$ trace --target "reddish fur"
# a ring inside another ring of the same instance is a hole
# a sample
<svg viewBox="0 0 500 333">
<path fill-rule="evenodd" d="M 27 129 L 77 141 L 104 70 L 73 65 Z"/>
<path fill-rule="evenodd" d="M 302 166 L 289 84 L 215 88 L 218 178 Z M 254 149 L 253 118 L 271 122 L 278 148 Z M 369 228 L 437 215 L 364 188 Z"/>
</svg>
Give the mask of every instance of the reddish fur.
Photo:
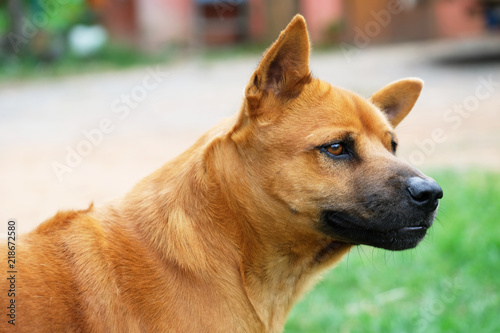
<svg viewBox="0 0 500 333">
<path fill-rule="evenodd" d="M 144 179 L 124 198 L 105 207 L 71 212 L 59 212 L 21 240 L 18 246 L 17 317 L 15 329 L 26 332 L 281 332 L 291 306 L 318 278 L 322 271 L 339 261 L 352 245 L 340 243 L 318 231 L 315 225 L 322 205 L 329 200 L 350 200 L 349 176 L 338 176 L 342 170 L 327 164 L 314 148 L 332 139 L 340 132 L 348 130 L 358 133 L 368 163 L 394 163 L 387 134 L 412 108 L 422 85 L 418 80 L 399 81 L 396 89 L 388 87 L 373 96 L 371 103 L 353 94 L 311 77 L 308 69 L 309 43 L 304 19 L 297 15 L 267 52 L 246 89 L 246 98 L 239 116 L 224 122 L 204 136 L 183 154 Z M 3 318 L 0 324 L 2 331 L 13 328 Z M 5 285 L 0 295 L 7 296 Z M 387 112 L 387 118 L 377 107 Z"/>
</svg>

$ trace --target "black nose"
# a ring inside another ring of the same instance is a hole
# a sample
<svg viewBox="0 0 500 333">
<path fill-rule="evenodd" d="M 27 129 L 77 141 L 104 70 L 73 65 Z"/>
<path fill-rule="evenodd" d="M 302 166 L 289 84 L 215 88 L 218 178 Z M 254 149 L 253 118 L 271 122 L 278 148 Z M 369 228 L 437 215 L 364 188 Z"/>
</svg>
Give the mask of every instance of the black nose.
<svg viewBox="0 0 500 333">
<path fill-rule="evenodd" d="M 410 177 L 407 181 L 408 190 L 413 201 L 415 203 L 427 211 L 432 212 L 437 208 L 438 204 L 438 200 L 443 197 L 443 193 L 442 189 L 434 180 L 430 179 L 424 179 L 420 177 Z"/>
</svg>

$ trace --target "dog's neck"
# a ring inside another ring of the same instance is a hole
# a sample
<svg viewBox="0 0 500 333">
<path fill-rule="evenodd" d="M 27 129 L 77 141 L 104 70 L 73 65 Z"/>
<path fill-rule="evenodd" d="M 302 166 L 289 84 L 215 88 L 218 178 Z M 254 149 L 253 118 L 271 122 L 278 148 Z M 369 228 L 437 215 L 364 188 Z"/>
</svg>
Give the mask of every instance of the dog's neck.
<svg viewBox="0 0 500 333">
<path fill-rule="evenodd" d="M 349 250 L 350 245 L 335 242 L 316 233 L 302 234 L 299 238 L 294 226 L 307 217 L 280 206 L 248 180 L 237 161 L 236 151 L 230 147 L 220 151 L 221 147 L 215 144 L 205 144 L 202 139 L 199 144 L 145 179 L 125 198 L 126 206 L 134 209 L 128 209 L 127 220 L 136 221 L 138 230 L 164 260 L 174 262 L 182 268 L 200 276 L 200 280 L 219 276 L 219 281 L 230 281 L 244 292 L 253 311 L 261 329 L 268 332 L 278 332 L 282 330 L 288 314 L 293 304 L 317 279 L 323 270 L 339 260 Z M 207 212 L 201 221 L 195 212 L 200 210 Z M 200 233 L 201 222 L 205 231 L 210 231 L 210 237 Z M 159 223 L 150 223 L 150 219 L 165 219 Z M 156 200 L 146 200 L 145 196 L 153 196 Z"/>
<path fill-rule="evenodd" d="M 266 193 L 249 179 L 245 167 L 239 163 L 237 148 L 225 137 L 217 148 L 213 148 L 207 158 L 214 173 L 212 178 L 218 191 L 217 197 L 227 203 L 224 205 L 233 211 L 231 215 L 238 217 L 234 222 L 239 237 L 241 264 L 241 274 L 247 295 L 258 316 L 269 332 L 281 332 L 292 306 L 302 294 L 316 282 L 324 270 L 340 260 L 350 249 L 352 245 L 333 241 L 318 232 L 308 232 L 300 227 L 314 217 L 302 215 Z"/>
</svg>

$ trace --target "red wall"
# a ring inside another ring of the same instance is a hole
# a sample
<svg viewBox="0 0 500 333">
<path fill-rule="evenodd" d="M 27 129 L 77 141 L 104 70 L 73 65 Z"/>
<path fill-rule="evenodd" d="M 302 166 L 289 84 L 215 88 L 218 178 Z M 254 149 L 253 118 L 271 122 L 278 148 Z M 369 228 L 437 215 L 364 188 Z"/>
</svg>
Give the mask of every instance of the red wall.
<svg viewBox="0 0 500 333">
<path fill-rule="evenodd" d="M 311 39 L 315 42 L 319 42 L 324 41 L 328 28 L 333 24 L 341 20 L 343 11 L 342 0 L 316 0 L 312 1 L 302 0 L 300 6 L 301 11 L 307 22 L 308 27 Z"/>
<path fill-rule="evenodd" d="M 483 14 L 477 0 L 445 1 L 435 1 L 434 6 L 436 30 L 438 37 L 462 37 L 479 35 L 485 31 L 485 22 Z"/>
</svg>

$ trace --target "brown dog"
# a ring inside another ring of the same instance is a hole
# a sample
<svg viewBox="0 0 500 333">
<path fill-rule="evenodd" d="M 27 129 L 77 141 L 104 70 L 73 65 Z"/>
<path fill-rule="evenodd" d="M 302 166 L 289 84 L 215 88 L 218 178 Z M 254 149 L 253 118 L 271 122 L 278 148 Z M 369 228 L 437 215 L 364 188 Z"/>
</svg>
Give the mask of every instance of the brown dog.
<svg viewBox="0 0 500 333">
<path fill-rule="evenodd" d="M 423 83 L 417 79 L 405 79 L 391 84 L 374 94 L 368 101 L 352 93 L 311 77 L 308 66 L 309 42 L 304 18 L 296 16 L 266 53 L 246 88 L 246 96 L 239 114 L 206 134 L 190 149 L 143 180 L 126 196 L 106 207 L 58 213 L 25 237 L 17 246 L 15 285 L 15 327 L 4 314 L 0 326 L 3 332 L 15 329 L 25 332 L 276 332 L 282 331 L 289 310 L 300 295 L 313 284 L 322 271 L 339 261 L 354 245 L 364 244 L 391 250 L 401 250 L 415 247 L 432 224 L 442 190 L 435 182 L 395 157 L 397 142 L 393 129 L 408 113 L 418 98 Z M 4 310 L 10 303 L 7 281 L 2 292 Z"/>
</svg>

